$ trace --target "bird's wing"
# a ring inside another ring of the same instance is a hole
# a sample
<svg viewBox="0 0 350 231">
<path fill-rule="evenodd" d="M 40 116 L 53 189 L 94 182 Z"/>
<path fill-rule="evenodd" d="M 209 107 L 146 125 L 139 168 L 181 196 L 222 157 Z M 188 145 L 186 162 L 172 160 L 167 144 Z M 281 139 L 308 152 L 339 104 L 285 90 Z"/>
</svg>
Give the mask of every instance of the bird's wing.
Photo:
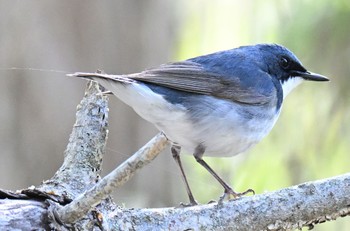
<svg viewBox="0 0 350 231">
<path fill-rule="evenodd" d="M 247 104 L 253 104 L 258 105 L 270 103 L 273 98 L 276 95 L 275 90 L 269 77 L 265 79 L 263 84 L 264 86 L 267 81 L 269 86 L 268 89 L 261 90 L 261 84 L 257 82 L 245 87 L 240 78 L 233 76 L 227 76 L 206 70 L 201 64 L 189 61 L 185 61 L 181 62 L 178 62 L 161 65 L 160 67 L 144 71 L 140 73 L 132 74 L 127 76 L 128 78 L 147 83 L 151 83 L 157 85 L 181 91 L 193 93 L 213 96 L 218 98 L 227 99 L 240 103 Z"/>
</svg>

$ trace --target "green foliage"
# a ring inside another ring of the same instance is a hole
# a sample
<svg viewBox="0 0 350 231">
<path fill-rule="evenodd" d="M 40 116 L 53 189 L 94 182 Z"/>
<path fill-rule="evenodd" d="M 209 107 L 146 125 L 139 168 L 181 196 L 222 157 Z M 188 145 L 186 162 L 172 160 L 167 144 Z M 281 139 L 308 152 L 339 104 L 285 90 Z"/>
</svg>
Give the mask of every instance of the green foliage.
<svg viewBox="0 0 350 231">
<path fill-rule="evenodd" d="M 348 0 L 328 1 L 291 1 L 264 1 L 260 0 L 250 1 L 197 1 L 190 2 L 188 10 L 184 12 L 183 37 L 179 38 L 179 43 L 177 59 L 182 59 L 219 50 L 232 48 L 240 45 L 258 43 L 278 43 L 287 46 L 301 59 L 306 67 L 311 71 L 330 76 L 331 82 L 323 83 L 306 82 L 295 90 L 286 98 L 279 121 L 268 137 L 246 154 L 227 159 L 207 158 L 209 164 L 228 180 L 237 191 L 243 191 L 251 187 L 258 193 L 274 190 L 307 181 L 325 178 L 344 173 L 349 171 L 350 155 L 350 109 L 349 105 L 350 87 L 349 75 L 350 71 L 350 32 L 349 28 L 350 16 L 350 4 Z M 212 198 L 217 199 L 222 192 L 220 187 L 205 170 L 198 166 L 189 172 L 191 183 L 196 189 L 194 193 L 202 203 Z M 349 217 L 341 220 L 324 225 L 316 226 L 314 230 L 347 230 L 350 225 Z"/>
</svg>

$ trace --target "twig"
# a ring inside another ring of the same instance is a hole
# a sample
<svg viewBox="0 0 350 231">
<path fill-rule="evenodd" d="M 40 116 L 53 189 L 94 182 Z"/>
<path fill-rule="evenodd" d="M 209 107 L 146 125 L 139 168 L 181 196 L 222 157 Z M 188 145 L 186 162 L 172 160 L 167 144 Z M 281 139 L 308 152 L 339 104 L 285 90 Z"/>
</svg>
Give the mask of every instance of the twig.
<svg viewBox="0 0 350 231">
<path fill-rule="evenodd" d="M 167 147 L 168 141 L 166 137 L 161 133 L 156 136 L 137 152 L 128 159 L 105 177 L 93 187 L 87 191 L 80 195 L 69 204 L 63 207 L 58 208 L 57 214 L 62 222 L 67 223 L 72 223 L 84 216 L 93 208 L 105 198 L 114 190 L 129 180 L 135 173 L 139 169 L 153 160 L 161 151 Z"/>
</svg>

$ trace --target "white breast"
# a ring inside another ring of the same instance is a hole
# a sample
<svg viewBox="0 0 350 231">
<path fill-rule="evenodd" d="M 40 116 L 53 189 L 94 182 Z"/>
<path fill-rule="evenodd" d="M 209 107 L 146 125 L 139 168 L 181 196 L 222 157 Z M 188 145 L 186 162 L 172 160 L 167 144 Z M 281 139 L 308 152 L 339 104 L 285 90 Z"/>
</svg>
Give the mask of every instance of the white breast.
<svg viewBox="0 0 350 231">
<path fill-rule="evenodd" d="M 268 110 L 265 108 L 252 108 L 248 113 L 255 113 L 256 110 L 260 111 L 251 118 L 243 113 L 242 112 L 244 106 L 240 105 L 238 106 L 229 101 L 216 99 L 212 104 L 218 110 L 212 111 L 211 115 L 199 118 L 197 123 L 193 123 L 193 128 L 190 132 L 190 134 L 181 134 L 184 136 L 178 138 L 180 139 L 189 136 L 197 138 L 194 143 L 186 143 L 186 140 L 179 141 L 179 143 L 184 142 L 184 148 L 190 152 L 194 150 L 186 149 L 186 145 L 189 148 L 196 148 L 190 146 L 201 144 L 206 147 L 205 154 L 207 156 L 231 156 L 236 155 L 245 151 L 252 147 L 268 134 L 274 125 L 278 117 L 279 113 L 275 111 L 275 107 Z M 209 97 L 205 97 L 210 101 L 213 99 Z"/>
</svg>

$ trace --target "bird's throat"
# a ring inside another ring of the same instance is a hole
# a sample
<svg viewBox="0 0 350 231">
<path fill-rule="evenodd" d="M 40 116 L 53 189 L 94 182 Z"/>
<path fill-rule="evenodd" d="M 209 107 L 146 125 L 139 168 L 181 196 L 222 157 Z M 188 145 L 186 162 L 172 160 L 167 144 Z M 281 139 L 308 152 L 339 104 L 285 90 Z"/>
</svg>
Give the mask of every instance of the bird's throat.
<svg viewBox="0 0 350 231">
<path fill-rule="evenodd" d="M 281 83 L 283 91 L 283 98 L 284 98 L 297 86 L 303 81 L 303 78 L 297 76 L 295 77 L 291 77 L 286 80 L 285 81 Z"/>
</svg>

